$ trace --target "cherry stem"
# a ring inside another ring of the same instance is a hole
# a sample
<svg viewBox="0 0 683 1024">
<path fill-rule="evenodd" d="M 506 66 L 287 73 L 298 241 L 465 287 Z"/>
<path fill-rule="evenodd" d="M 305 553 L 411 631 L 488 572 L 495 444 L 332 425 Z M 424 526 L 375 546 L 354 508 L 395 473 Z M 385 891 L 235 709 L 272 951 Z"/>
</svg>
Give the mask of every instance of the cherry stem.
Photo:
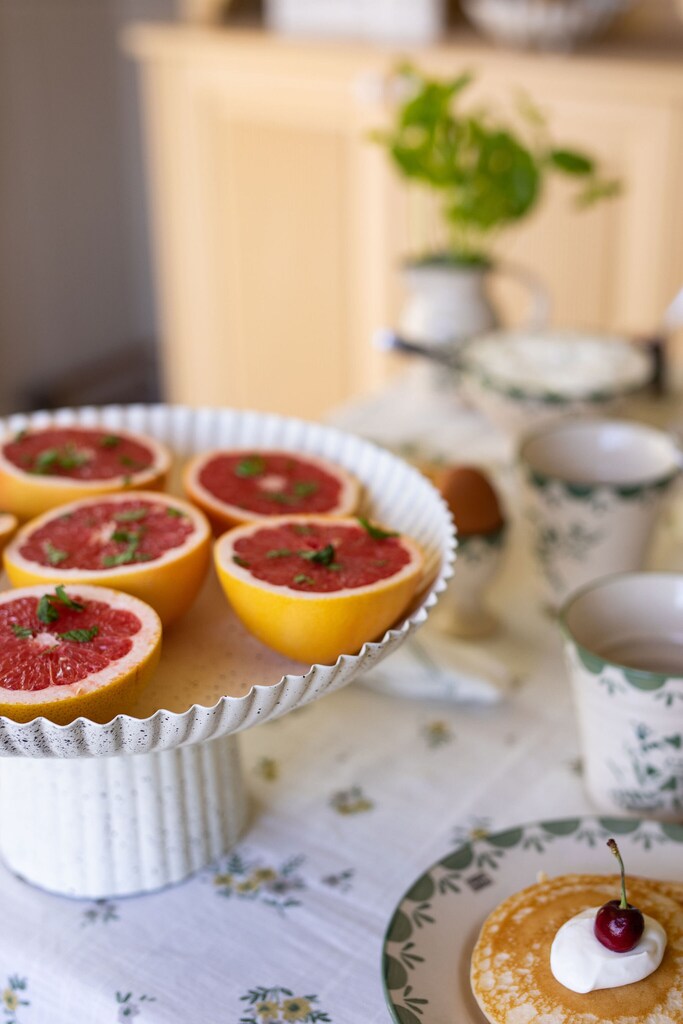
<svg viewBox="0 0 683 1024">
<path fill-rule="evenodd" d="M 623 861 L 616 842 L 612 837 L 606 842 L 611 851 L 617 859 L 619 863 L 621 875 L 621 896 L 620 909 L 628 909 L 628 903 L 626 895 L 625 876 L 625 871 Z"/>
</svg>

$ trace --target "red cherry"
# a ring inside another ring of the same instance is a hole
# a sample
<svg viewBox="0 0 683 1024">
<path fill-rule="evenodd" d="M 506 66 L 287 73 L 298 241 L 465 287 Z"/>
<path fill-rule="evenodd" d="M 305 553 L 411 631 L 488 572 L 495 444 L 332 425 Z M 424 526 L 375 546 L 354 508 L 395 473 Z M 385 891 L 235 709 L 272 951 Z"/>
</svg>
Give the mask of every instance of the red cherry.
<svg viewBox="0 0 683 1024">
<path fill-rule="evenodd" d="M 623 862 L 615 839 L 609 839 L 607 845 L 619 862 L 621 875 L 621 900 L 612 900 L 603 905 L 597 912 L 594 924 L 594 935 L 606 948 L 619 953 L 628 952 L 636 946 L 642 936 L 645 924 L 643 914 L 629 903 L 626 898 L 625 874 Z"/>
<path fill-rule="evenodd" d="M 607 948 L 616 952 L 627 952 L 635 947 L 643 934 L 645 922 L 641 911 L 629 904 L 623 909 L 619 901 L 615 899 L 610 901 L 601 907 L 597 913 L 594 925 L 594 932 L 597 939 Z"/>
</svg>

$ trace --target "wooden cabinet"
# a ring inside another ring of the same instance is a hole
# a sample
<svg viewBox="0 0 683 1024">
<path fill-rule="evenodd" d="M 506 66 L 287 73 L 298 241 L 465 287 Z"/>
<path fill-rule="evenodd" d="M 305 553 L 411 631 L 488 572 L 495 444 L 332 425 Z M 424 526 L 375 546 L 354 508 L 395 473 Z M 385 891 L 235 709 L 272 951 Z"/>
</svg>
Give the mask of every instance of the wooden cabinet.
<svg viewBox="0 0 683 1024">
<path fill-rule="evenodd" d="M 315 417 L 352 396 L 376 388 L 392 372 L 392 360 L 371 348 L 372 331 L 395 320 L 402 298 L 399 261 L 417 240 L 413 225 L 425 216 L 392 174 L 383 153 L 367 141 L 368 131 L 386 119 L 397 54 L 376 47 L 283 40 L 257 31 L 139 25 L 126 39 L 141 67 L 166 394 L 169 400 L 253 407 Z M 472 42 L 455 41 L 411 55 L 424 67 L 443 74 L 465 67 L 478 71 L 477 90 L 506 106 L 521 87 L 546 111 L 556 137 L 594 151 L 625 181 L 622 198 L 578 214 L 562 184 L 552 188 L 537 216 L 503 243 L 502 253 L 537 271 L 550 285 L 558 324 L 650 332 L 683 278 L 683 65 L 679 61 L 607 50 L 573 58 L 502 53 Z M 511 319 L 523 314 L 518 294 L 503 292 L 500 299 Z"/>
</svg>

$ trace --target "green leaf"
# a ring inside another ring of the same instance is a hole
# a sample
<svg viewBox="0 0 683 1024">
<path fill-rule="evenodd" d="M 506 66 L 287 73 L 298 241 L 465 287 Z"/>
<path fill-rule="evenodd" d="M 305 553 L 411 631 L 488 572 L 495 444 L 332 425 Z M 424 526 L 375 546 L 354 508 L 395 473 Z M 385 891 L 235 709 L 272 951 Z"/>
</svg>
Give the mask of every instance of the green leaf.
<svg viewBox="0 0 683 1024">
<path fill-rule="evenodd" d="M 305 536 L 309 535 L 313 533 L 313 528 L 309 525 L 304 523 L 300 523 L 292 526 L 293 532 L 300 536 Z"/>
<path fill-rule="evenodd" d="M 298 552 L 299 556 L 304 559 L 313 563 L 328 566 L 334 562 L 335 550 L 333 544 L 329 544 L 320 549 L 314 550 L 302 550 Z"/>
<path fill-rule="evenodd" d="M 265 460 L 260 455 L 252 455 L 244 458 L 239 462 L 235 468 L 235 475 L 242 478 L 246 478 L 261 475 L 265 472 L 266 468 Z"/>
<path fill-rule="evenodd" d="M 250 568 L 250 563 L 246 560 L 238 555 L 232 555 L 232 561 L 239 566 L 246 568 Z"/>
<path fill-rule="evenodd" d="M 44 551 L 50 565 L 58 565 L 69 557 L 69 552 L 55 548 L 49 540 L 44 544 Z"/>
<path fill-rule="evenodd" d="M 294 484 L 293 491 L 295 496 L 301 498 L 307 497 L 315 493 L 319 490 L 319 484 L 313 481 L 299 481 Z"/>
<path fill-rule="evenodd" d="M 16 637 L 21 638 L 31 638 L 33 635 L 33 631 L 30 627 L 21 626 L 16 623 L 12 623 L 11 626 L 12 631 Z"/>
<path fill-rule="evenodd" d="M 124 454 L 119 456 L 119 463 L 123 466 L 135 470 L 140 470 L 145 468 L 144 464 L 128 455 Z"/>
<path fill-rule="evenodd" d="M 381 540 L 392 538 L 400 536 L 399 532 L 390 531 L 386 531 L 370 522 L 367 518 L 361 517 L 357 517 L 358 521 L 372 539 Z"/>
<path fill-rule="evenodd" d="M 85 605 L 72 599 L 66 592 L 64 585 L 60 584 L 55 587 L 55 597 L 50 597 L 50 600 L 57 600 L 70 609 L 79 612 L 85 610 Z"/>
<path fill-rule="evenodd" d="M 121 442 L 121 438 L 113 434 L 109 434 L 101 438 L 100 445 L 105 448 L 112 448 L 118 446 Z"/>
<path fill-rule="evenodd" d="M 555 149 L 550 152 L 549 157 L 551 164 L 558 170 L 566 174 L 577 176 L 586 176 L 594 173 L 595 168 L 595 164 L 593 160 L 587 156 L 581 153 L 567 149 Z"/>
<path fill-rule="evenodd" d="M 266 552 L 266 557 L 270 559 L 285 557 L 292 555 L 293 551 L 290 549 L 284 548 L 279 549 L 272 549 Z"/>
<path fill-rule="evenodd" d="M 143 519 L 147 516 L 148 510 L 144 508 L 135 509 L 125 510 L 114 515 L 114 520 L 118 522 L 126 522 L 139 521 Z"/>
<path fill-rule="evenodd" d="M 622 191 L 622 183 L 618 180 L 614 179 L 610 180 L 600 180 L 596 179 L 588 183 L 583 191 L 579 193 L 576 199 L 577 205 L 581 208 L 586 208 L 593 205 L 597 202 L 606 199 L 618 197 Z"/>
<path fill-rule="evenodd" d="M 47 474 L 55 465 L 59 458 L 59 453 L 57 449 L 46 449 L 38 454 L 35 459 L 32 471 L 39 474 Z"/>
<path fill-rule="evenodd" d="M 141 533 L 124 530 L 116 530 L 111 535 L 110 539 L 118 543 L 134 544 L 137 546 L 140 540 Z"/>
<path fill-rule="evenodd" d="M 98 635 L 100 629 L 96 624 L 91 627 L 86 629 L 74 629 L 58 634 L 61 639 L 72 642 L 81 643 L 88 642 Z"/>
<path fill-rule="evenodd" d="M 90 461 L 90 457 L 87 453 L 78 451 L 76 447 L 72 445 L 67 445 L 59 455 L 57 460 L 59 467 L 66 470 L 80 467 Z"/>
<path fill-rule="evenodd" d="M 53 605 L 51 596 L 43 595 L 38 602 L 36 614 L 39 621 L 45 624 L 49 624 L 57 620 L 59 616 L 57 609 Z"/>
<path fill-rule="evenodd" d="M 177 518 L 186 517 L 186 513 L 178 508 L 171 506 L 166 506 L 166 513 L 168 516 Z"/>
<path fill-rule="evenodd" d="M 293 583 L 298 584 L 313 585 L 316 581 L 306 574 L 298 574 L 293 577 Z"/>
</svg>

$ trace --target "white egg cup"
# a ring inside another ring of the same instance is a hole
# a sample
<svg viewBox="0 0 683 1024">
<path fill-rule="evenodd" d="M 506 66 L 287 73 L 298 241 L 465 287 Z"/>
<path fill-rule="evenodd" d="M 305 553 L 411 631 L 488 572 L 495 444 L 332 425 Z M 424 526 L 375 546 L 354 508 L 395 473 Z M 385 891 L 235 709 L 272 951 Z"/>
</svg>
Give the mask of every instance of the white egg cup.
<svg viewBox="0 0 683 1024">
<path fill-rule="evenodd" d="M 503 524 L 499 529 L 486 534 L 473 534 L 466 536 L 458 536 L 458 569 L 449 582 L 435 614 L 434 623 L 443 632 L 462 639 L 482 639 L 495 633 L 499 624 L 496 617 L 486 605 L 486 593 L 500 571 L 505 546 L 506 528 Z"/>
<path fill-rule="evenodd" d="M 41 718 L 22 725 L 0 716 L 0 856 L 14 872 L 35 885 L 66 895 L 93 899 L 149 892 L 176 883 L 220 857 L 236 842 L 246 822 L 248 802 L 240 770 L 238 742 L 235 733 L 280 716 L 342 686 L 383 659 L 424 622 L 450 574 L 454 548 L 453 529 L 446 506 L 431 484 L 416 470 L 375 445 L 339 431 L 295 419 L 222 409 L 193 409 L 160 405 L 89 408 L 10 417 L 3 425 L 7 433 L 54 424 L 96 426 L 145 433 L 166 444 L 182 459 L 212 447 L 282 448 L 329 457 L 356 475 L 365 489 L 362 512 L 415 538 L 425 553 L 424 585 L 405 619 L 376 642 L 366 643 L 357 655 L 341 655 L 333 666 L 315 665 L 301 674 L 288 673 L 272 685 L 252 685 L 243 696 L 223 696 L 210 706 L 196 702 L 197 682 L 188 668 L 186 711 L 159 710 L 144 719 L 122 714 L 103 726 L 82 718 L 63 727 Z M 192 635 L 184 646 L 189 666 L 200 662 L 204 637 Z M 232 625 L 225 605 L 215 615 L 225 615 L 226 630 Z M 219 660 L 209 670 L 220 676 Z"/>
</svg>

